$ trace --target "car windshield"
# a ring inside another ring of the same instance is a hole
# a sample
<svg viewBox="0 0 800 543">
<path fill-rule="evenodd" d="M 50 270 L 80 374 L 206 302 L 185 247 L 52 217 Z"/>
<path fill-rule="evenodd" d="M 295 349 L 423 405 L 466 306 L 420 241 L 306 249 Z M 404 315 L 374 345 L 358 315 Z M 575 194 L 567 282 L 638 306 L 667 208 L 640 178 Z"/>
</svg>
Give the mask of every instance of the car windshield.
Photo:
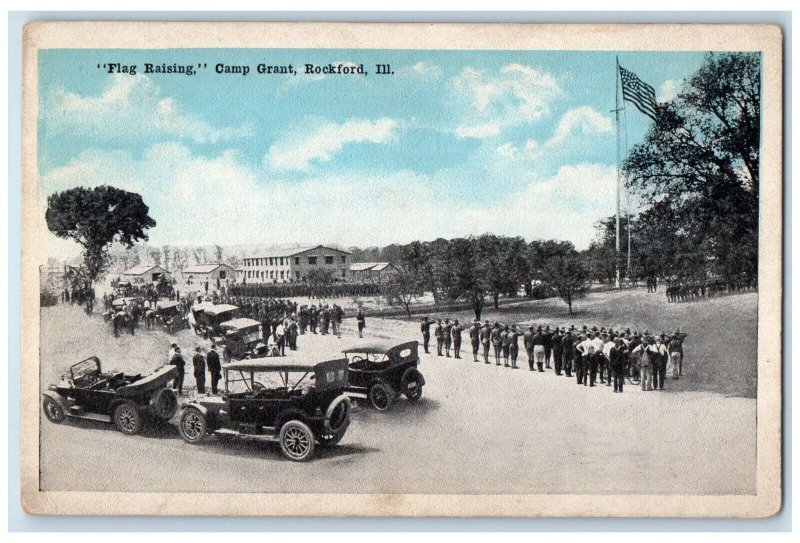
<svg viewBox="0 0 800 543">
<path fill-rule="evenodd" d="M 253 372 L 241 370 L 232 370 L 227 373 L 227 391 L 232 394 L 253 392 L 263 388 L 269 390 L 285 388 L 290 391 L 301 390 L 305 393 L 314 386 L 315 376 L 313 371 L 309 369 L 308 371 L 265 371 Z"/>
<path fill-rule="evenodd" d="M 89 358 L 72 366 L 70 370 L 72 379 L 75 380 L 79 380 L 90 374 L 95 375 L 99 373 L 99 363 L 97 359 L 93 358 Z"/>
</svg>

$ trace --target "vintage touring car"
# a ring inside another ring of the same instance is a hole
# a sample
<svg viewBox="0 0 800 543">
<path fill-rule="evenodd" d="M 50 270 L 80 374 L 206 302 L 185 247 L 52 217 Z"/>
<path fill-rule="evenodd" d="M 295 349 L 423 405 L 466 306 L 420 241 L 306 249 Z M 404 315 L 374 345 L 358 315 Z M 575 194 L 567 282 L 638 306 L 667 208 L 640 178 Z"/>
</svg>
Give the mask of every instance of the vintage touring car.
<svg viewBox="0 0 800 543">
<path fill-rule="evenodd" d="M 156 308 L 153 312 L 153 316 L 169 333 L 174 333 L 188 326 L 183 316 L 181 303 L 177 301 L 160 301 L 156 303 Z"/>
<path fill-rule="evenodd" d="M 184 440 L 190 443 L 199 443 L 211 433 L 256 436 L 278 441 L 283 455 L 292 461 L 305 461 L 313 455 L 316 441 L 323 446 L 334 446 L 341 440 L 349 426 L 351 409 L 350 400 L 343 392 L 347 383 L 347 359 L 339 359 L 314 362 L 298 357 L 297 361 L 267 358 L 234 362 L 224 365 L 225 386 L 223 395 L 199 397 L 183 406 L 179 420 L 179 431 Z"/>
<path fill-rule="evenodd" d="M 258 321 L 247 318 L 239 318 L 224 322 L 220 325 L 220 329 L 223 333 L 221 343 L 226 346 L 231 357 L 238 360 L 240 359 L 251 358 L 266 356 L 269 351 L 262 343 L 262 336 L 261 325 Z M 256 352 L 257 347 L 264 347 L 264 354 L 260 354 Z"/>
<path fill-rule="evenodd" d="M 222 323 L 238 318 L 241 310 L 236 306 L 228 304 L 216 304 L 202 303 L 192 309 L 195 320 L 195 333 L 213 341 L 220 341 L 224 334 L 224 332 L 221 327 Z"/>
<path fill-rule="evenodd" d="M 419 369 L 418 343 L 414 341 L 397 344 L 388 342 L 375 341 L 354 345 L 344 351 L 349 363 L 349 382 L 347 390 L 348 395 L 357 398 L 366 398 L 375 409 L 382 411 L 388 410 L 394 399 L 404 394 L 408 400 L 417 401 L 422 395 L 422 389 L 425 384 L 424 378 Z"/>
<path fill-rule="evenodd" d="M 165 366 L 146 376 L 138 375 L 127 375 L 121 372 L 103 372 L 99 358 L 91 357 L 70 367 L 68 374 L 62 376 L 62 381 L 43 392 L 42 405 L 45 416 L 52 422 L 61 423 L 68 417 L 84 418 L 114 423 L 121 432 L 131 435 L 139 433 L 148 419 L 152 417 L 164 421 L 171 419 L 178 410 L 178 401 L 174 391 L 166 385 L 176 377 L 177 369 L 173 366 Z"/>
</svg>

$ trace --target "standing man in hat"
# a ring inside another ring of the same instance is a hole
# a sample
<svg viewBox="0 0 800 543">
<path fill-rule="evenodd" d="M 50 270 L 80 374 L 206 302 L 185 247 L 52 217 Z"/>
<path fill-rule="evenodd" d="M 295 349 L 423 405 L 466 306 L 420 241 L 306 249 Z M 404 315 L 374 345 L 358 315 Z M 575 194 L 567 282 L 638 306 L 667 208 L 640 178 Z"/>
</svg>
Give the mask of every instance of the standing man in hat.
<svg viewBox="0 0 800 543">
<path fill-rule="evenodd" d="M 500 334 L 500 338 L 502 349 L 503 358 L 505 367 L 509 367 L 510 345 L 509 337 L 510 329 L 508 324 L 505 324 Z"/>
<path fill-rule="evenodd" d="M 445 349 L 446 357 L 450 358 L 450 350 L 452 339 L 452 331 L 453 325 L 447 317 L 444 321 L 443 330 L 442 330 L 444 346 Z"/>
<path fill-rule="evenodd" d="M 552 334 L 550 325 L 546 325 L 544 332 L 542 334 L 544 341 L 544 353 L 545 367 L 550 370 L 551 366 L 552 342 Z"/>
<path fill-rule="evenodd" d="M 491 337 L 491 333 L 492 329 L 490 326 L 489 321 L 490 320 L 486 319 L 483 326 L 480 331 L 480 339 L 483 351 L 484 363 L 490 365 L 489 356 Z"/>
<path fill-rule="evenodd" d="M 363 331 L 366 325 L 365 317 L 363 311 L 363 309 L 359 306 L 358 312 L 356 318 L 359 337 L 363 339 Z"/>
<path fill-rule="evenodd" d="M 555 370 L 556 375 L 562 375 L 563 362 L 562 357 L 563 347 L 562 343 L 563 337 L 560 329 L 556 327 L 551 338 L 551 347 Z"/>
<path fill-rule="evenodd" d="M 610 366 L 613 376 L 614 386 L 613 393 L 622 393 L 625 378 L 624 371 L 625 346 L 621 338 L 616 338 L 614 342 L 615 344 L 610 350 Z"/>
<path fill-rule="evenodd" d="M 474 319 L 469 330 L 469 334 L 473 357 L 473 362 L 479 362 L 478 358 L 478 354 L 480 345 L 480 320 Z"/>
<path fill-rule="evenodd" d="M 420 329 L 422 334 L 424 351 L 427 354 L 429 354 L 430 329 L 432 323 L 426 315 L 422 321 Z"/>
<path fill-rule="evenodd" d="M 219 354 L 217 352 L 217 345 L 212 343 L 211 348 L 207 355 L 206 359 L 208 368 L 211 378 L 211 390 L 212 394 L 218 394 L 218 384 L 221 377 L 221 366 Z"/>
<path fill-rule="evenodd" d="M 443 352 L 443 346 L 444 342 L 442 322 L 441 320 L 437 320 L 437 324 L 434 328 L 434 335 L 436 339 L 437 343 L 437 356 L 441 357 Z"/>
<path fill-rule="evenodd" d="M 501 336 L 502 330 L 499 322 L 495 322 L 494 326 L 491 331 L 491 342 L 493 347 L 496 364 L 497 366 L 501 365 L 500 359 L 502 352 L 502 341 Z"/>
<path fill-rule="evenodd" d="M 519 336 L 522 335 L 517 328 L 516 324 L 512 324 L 511 329 L 508 335 L 509 348 L 509 352 L 511 363 L 511 369 L 518 369 L 517 362 L 519 349 L 518 340 Z"/>
<path fill-rule="evenodd" d="M 665 382 L 667 361 L 669 357 L 668 345 L 669 341 L 665 333 L 662 332 L 655 346 L 658 352 L 656 359 L 656 362 L 653 367 L 653 378 L 654 382 L 653 387 L 655 389 L 663 390 Z"/>
<path fill-rule="evenodd" d="M 452 335 L 454 355 L 455 359 L 461 359 L 460 355 L 462 339 L 462 335 L 463 329 L 461 325 L 458 320 L 455 320 L 451 331 Z"/>
<path fill-rule="evenodd" d="M 177 367 L 178 373 L 173 383 L 173 390 L 177 390 L 178 395 L 182 395 L 182 390 L 185 372 L 185 360 L 182 358 L 180 348 L 176 346 L 173 351 L 173 354 L 170 360 L 169 364 Z"/>
<path fill-rule="evenodd" d="M 544 372 L 543 368 L 545 355 L 545 340 L 541 325 L 537 327 L 537 328 L 532 340 L 533 353 L 537 368 L 539 372 Z"/>
<path fill-rule="evenodd" d="M 574 356 L 574 346 L 575 338 L 573 334 L 574 325 L 571 325 L 569 329 L 565 333 L 562 338 L 562 367 L 567 377 L 572 377 L 572 364 Z"/>
<path fill-rule="evenodd" d="M 687 334 L 680 332 L 680 328 L 676 329 L 671 338 L 668 345 L 668 349 L 670 358 L 671 372 L 673 379 L 678 379 L 682 372 L 682 364 L 684 355 L 683 350 L 683 342 L 687 335 Z"/>
<path fill-rule="evenodd" d="M 534 334 L 534 327 L 532 324 L 528 326 L 528 330 L 524 332 L 523 337 L 523 347 L 528 357 L 528 362 L 530 371 L 533 371 L 534 367 L 532 339 Z"/>
<path fill-rule="evenodd" d="M 205 384 L 206 360 L 202 353 L 203 350 L 201 346 L 197 346 L 195 350 L 196 352 L 192 359 L 193 365 L 193 374 L 196 382 L 196 386 L 198 393 L 203 394 L 205 393 Z"/>
</svg>

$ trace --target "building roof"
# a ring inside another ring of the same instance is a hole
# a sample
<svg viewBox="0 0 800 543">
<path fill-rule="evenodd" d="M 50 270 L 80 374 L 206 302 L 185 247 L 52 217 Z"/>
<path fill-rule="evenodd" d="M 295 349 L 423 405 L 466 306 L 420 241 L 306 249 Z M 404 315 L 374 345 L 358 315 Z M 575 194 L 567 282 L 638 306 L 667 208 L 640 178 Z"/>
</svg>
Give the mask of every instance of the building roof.
<svg viewBox="0 0 800 543">
<path fill-rule="evenodd" d="M 170 273 L 162 267 L 155 265 L 138 265 L 140 266 L 135 266 L 123 272 L 123 275 L 142 275 L 147 273 L 154 269 L 160 270 L 161 273 Z"/>
<path fill-rule="evenodd" d="M 394 266 L 389 262 L 362 262 L 351 264 L 350 269 L 352 271 L 365 271 L 369 270 L 376 271 L 381 271 L 390 266 Z"/>
<path fill-rule="evenodd" d="M 249 259 L 254 258 L 285 257 L 289 257 L 312 250 L 319 249 L 326 249 L 347 254 L 351 254 L 350 252 L 332 247 L 321 245 L 313 245 L 311 246 L 277 247 L 260 252 L 247 257 Z"/>
<path fill-rule="evenodd" d="M 193 273 L 206 274 L 211 273 L 219 268 L 223 266 L 233 270 L 234 268 L 229 265 L 221 263 L 211 263 L 207 264 L 198 264 L 190 266 L 185 267 L 182 271 L 184 274 L 189 273 Z"/>
</svg>

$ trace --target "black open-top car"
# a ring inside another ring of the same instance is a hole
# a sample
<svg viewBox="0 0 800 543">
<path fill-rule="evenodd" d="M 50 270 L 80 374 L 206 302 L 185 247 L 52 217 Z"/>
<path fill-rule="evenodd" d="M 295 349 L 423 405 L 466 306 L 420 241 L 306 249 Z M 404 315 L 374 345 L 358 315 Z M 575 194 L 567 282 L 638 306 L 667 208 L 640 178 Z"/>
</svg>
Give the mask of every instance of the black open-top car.
<svg viewBox="0 0 800 543">
<path fill-rule="evenodd" d="M 306 359 L 264 358 L 233 362 L 223 366 L 225 385 L 223 396 L 204 396 L 187 403 L 182 409 L 179 424 L 179 431 L 184 440 L 190 443 L 198 443 L 211 433 L 258 436 L 278 441 L 285 457 L 294 461 L 305 461 L 313 455 L 316 442 L 324 446 L 333 446 L 342 439 L 350 423 L 350 401 L 344 392 L 347 381 L 347 359 L 315 361 Z"/>
<path fill-rule="evenodd" d="M 127 375 L 121 372 L 103 373 L 98 357 L 91 357 L 70 367 L 69 373 L 62 377 L 62 381 L 43 392 L 42 406 L 45 416 L 52 422 L 61 424 L 68 416 L 113 422 L 121 432 L 132 435 L 140 432 L 147 418 L 151 416 L 166 422 L 177 412 L 178 406 L 177 396 L 166 384 L 175 378 L 177 370 L 174 366 L 165 366 L 146 376 L 138 375 Z"/>
<path fill-rule="evenodd" d="M 409 400 L 416 401 L 422 396 L 422 389 L 425 383 L 424 377 L 419 370 L 418 342 L 414 341 L 397 344 L 388 342 L 374 341 L 355 345 L 344 351 L 349 363 L 349 384 L 347 390 L 348 395 L 358 398 L 367 398 L 373 407 L 381 412 L 387 410 L 394 399 L 404 394 Z"/>
</svg>

